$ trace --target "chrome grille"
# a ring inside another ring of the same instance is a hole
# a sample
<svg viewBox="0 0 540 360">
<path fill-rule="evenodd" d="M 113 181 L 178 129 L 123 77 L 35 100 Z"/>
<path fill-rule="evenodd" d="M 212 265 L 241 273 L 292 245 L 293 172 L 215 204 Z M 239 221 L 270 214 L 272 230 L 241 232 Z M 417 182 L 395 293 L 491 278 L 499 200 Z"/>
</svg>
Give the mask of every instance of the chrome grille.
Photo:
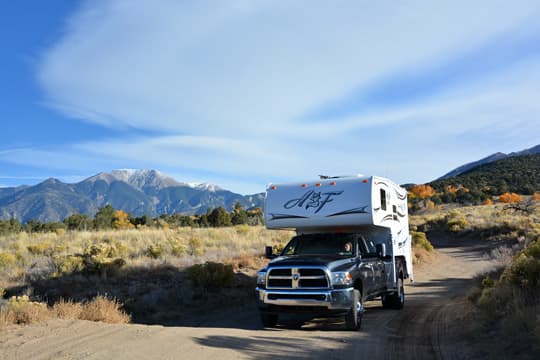
<svg viewBox="0 0 540 360">
<path fill-rule="evenodd" d="M 329 288 L 329 281 L 325 271 L 323 268 L 301 267 L 292 267 L 288 268 L 274 268 L 269 270 L 267 280 L 267 289 L 314 289 Z"/>
</svg>

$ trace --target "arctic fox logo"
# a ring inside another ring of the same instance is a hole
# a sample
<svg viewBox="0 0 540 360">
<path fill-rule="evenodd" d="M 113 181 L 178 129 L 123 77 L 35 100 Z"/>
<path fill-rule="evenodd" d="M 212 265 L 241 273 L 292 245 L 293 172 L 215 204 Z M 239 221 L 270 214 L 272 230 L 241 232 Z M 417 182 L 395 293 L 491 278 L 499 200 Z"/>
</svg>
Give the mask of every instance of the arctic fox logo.
<svg viewBox="0 0 540 360">
<path fill-rule="evenodd" d="M 311 208 L 315 209 L 314 213 L 318 213 L 326 204 L 333 201 L 333 197 L 340 195 L 344 192 L 343 191 L 327 192 L 323 193 L 310 190 L 301 197 L 296 199 L 292 199 L 286 202 L 283 206 L 286 209 L 290 209 L 296 206 L 303 208 L 307 210 Z"/>
</svg>

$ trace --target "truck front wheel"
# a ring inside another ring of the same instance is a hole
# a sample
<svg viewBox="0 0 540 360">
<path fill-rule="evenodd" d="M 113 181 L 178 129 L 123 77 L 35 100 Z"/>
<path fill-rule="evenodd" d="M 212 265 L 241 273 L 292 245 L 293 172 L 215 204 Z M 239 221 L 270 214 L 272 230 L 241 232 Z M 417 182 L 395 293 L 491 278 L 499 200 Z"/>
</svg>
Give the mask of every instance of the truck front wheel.
<svg viewBox="0 0 540 360">
<path fill-rule="evenodd" d="M 275 327 L 277 323 L 278 319 L 278 315 L 277 314 L 273 314 L 262 312 L 260 314 L 261 321 L 263 325 L 263 327 L 269 327 L 267 328 Z"/>
<path fill-rule="evenodd" d="M 345 317 L 346 325 L 347 330 L 358 330 L 360 327 L 364 309 L 362 297 L 360 291 L 355 289 L 353 292 L 353 305 L 351 309 L 350 309 Z"/>
</svg>

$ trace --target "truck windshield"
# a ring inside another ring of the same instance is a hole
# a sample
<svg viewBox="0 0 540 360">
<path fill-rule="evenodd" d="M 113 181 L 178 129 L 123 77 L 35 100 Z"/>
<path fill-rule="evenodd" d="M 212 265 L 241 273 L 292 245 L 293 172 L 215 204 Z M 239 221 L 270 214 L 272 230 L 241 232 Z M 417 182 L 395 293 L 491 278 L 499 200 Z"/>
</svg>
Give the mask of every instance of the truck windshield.
<svg viewBox="0 0 540 360">
<path fill-rule="evenodd" d="M 323 234 L 304 234 L 293 237 L 284 249 L 282 255 L 288 256 L 297 255 L 325 255 L 344 256 L 346 257 L 355 255 L 355 239 L 352 234 L 334 233 L 327 233 Z"/>
</svg>

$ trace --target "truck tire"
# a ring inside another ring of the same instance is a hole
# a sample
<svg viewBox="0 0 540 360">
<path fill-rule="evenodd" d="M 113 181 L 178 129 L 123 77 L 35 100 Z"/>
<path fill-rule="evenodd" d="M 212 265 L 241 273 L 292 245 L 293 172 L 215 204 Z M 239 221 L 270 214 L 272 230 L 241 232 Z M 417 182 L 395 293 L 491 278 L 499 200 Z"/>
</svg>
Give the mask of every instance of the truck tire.
<svg viewBox="0 0 540 360">
<path fill-rule="evenodd" d="M 393 308 L 393 299 L 391 295 L 384 295 L 381 297 L 382 303 L 382 307 L 386 309 Z"/>
<path fill-rule="evenodd" d="M 260 317 L 263 327 L 267 328 L 271 328 L 276 326 L 278 318 L 278 316 L 277 314 L 273 314 L 261 312 L 260 315 Z"/>
<path fill-rule="evenodd" d="M 397 284 L 398 291 L 394 296 L 394 301 L 393 307 L 396 309 L 402 309 L 404 306 L 405 299 L 404 286 L 404 281 L 402 276 L 401 275 L 398 279 Z"/>
<path fill-rule="evenodd" d="M 383 308 L 403 309 L 405 300 L 404 285 L 403 287 L 404 282 L 402 276 L 400 276 L 397 281 L 397 290 L 399 291 L 390 294 L 384 295 L 381 297 Z"/>
<path fill-rule="evenodd" d="M 355 289 L 353 292 L 353 305 L 351 309 L 350 309 L 345 317 L 346 325 L 346 329 L 355 331 L 359 330 L 361 326 L 361 322 L 364 310 L 363 304 L 363 300 L 360 291 Z"/>
</svg>

